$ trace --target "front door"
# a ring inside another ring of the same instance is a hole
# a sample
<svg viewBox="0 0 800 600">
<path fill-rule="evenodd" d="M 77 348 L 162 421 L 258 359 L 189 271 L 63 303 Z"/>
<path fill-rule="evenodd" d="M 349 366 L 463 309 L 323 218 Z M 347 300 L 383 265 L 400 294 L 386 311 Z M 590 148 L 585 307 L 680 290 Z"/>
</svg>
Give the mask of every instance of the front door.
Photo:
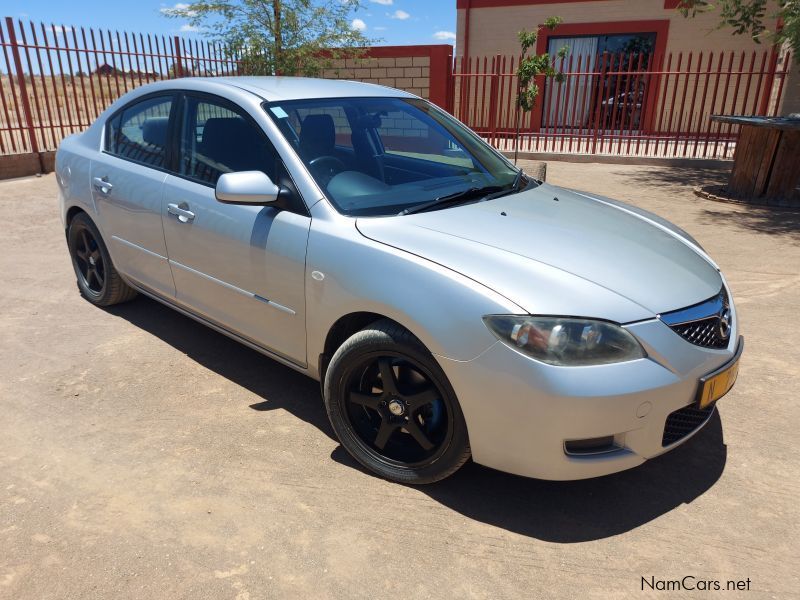
<svg viewBox="0 0 800 600">
<path fill-rule="evenodd" d="M 91 163 L 92 196 L 97 210 L 98 224 L 118 269 L 136 282 L 165 296 L 174 296 L 175 290 L 168 261 L 162 225 L 163 184 L 166 177 L 166 157 L 169 121 L 174 102 L 173 95 L 160 95 L 136 101 L 125 107 L 107 122 L 103 151 L 96 154 Z"/>
<path fill-rule="evenodd" d="M 213 322 L 298 364 L 306 364 L 304 272 L 307 240 L 311 220 L 301 209 L 296 212 L 273 207 L 222 204 L 215 199 L 214 186 L 222 173 L 260 169 L 278 184 L 286 174 L 277 153 L 264 132 L 242 109 L 222 99 L 206 95 L 187 94 L 183 99 L 178 173 L 167 177 L 164 186 L 163 224 L 169 259 L 175 282 L 178 302 Z"/>
</svg>

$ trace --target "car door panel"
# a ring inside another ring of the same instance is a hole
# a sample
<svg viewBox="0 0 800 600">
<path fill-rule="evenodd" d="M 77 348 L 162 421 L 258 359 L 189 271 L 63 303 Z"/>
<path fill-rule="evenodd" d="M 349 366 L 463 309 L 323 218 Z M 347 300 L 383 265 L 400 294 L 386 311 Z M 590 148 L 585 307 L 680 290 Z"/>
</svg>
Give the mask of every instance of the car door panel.
<svg viewBox="0 0 800 600">
<path fill-rule="evenodd" d="M 308 217 L 270 207 L 227 205 L 215 201 L 213 188 L 170 175 L 165 184 L 164 226 L 177 292 L 178 302 L 261 346 L 268 348 L 296 362 L 305 363 L 305 313 L 304 280 L 305 256 L 310 221 Z M 167 210 L 168 203 L 183 206 L 195 216 L 186 222 Z"/>
<path fill-rule="evenodd" d="M 168 260 L 161 220 L 161 207 L 163 199 L 163 185 L 166 173 L 128 162 L 109 155 L 103 155 L 91 162 L 92 195 L 97 209 L 99 225 L 105 233 L 106 242 L 115 264 L 121 272 L 152 290 L 171 296 L 176 294 Z M 104 193 L 95 182 L 95 177 L 107 181 L 112 187 Z"/>
<path fill-rule="evenodd" d="M 231 331 L 300 365 L 306 365 L 305 310 L 304 280 L 306 249 L 311 220 L 308 216 L 270 206 L 223 204 L 216 200 L 213 184 L 221 171 L 251 170 L 262 165 L 265 172 L 273 170 L 276 155 L 261 128 L 246 118 L 244 111 L 220 100 L 186 97 L 179 174 L 168 176 L 165 182 L 162 209 L 165 240 L 176 287 L 176 299 L 180 304 Z M 265 158 L 254 161 L 255 154 Z"/>
<path fill-rule="evenodd" d="M 170 95 L 161 95 L 135 102 L 110 119 L 103 151 L 96 154 L 90 165 L 90 185 L 98 222 L 116 266 L 125 275 L 138 283 L 163 295 L 174 296 L 175 288 L 168 260 L 161 219 L 165 170 L 167 132 L 169 115 L 174 97 Z"/>
</svg>

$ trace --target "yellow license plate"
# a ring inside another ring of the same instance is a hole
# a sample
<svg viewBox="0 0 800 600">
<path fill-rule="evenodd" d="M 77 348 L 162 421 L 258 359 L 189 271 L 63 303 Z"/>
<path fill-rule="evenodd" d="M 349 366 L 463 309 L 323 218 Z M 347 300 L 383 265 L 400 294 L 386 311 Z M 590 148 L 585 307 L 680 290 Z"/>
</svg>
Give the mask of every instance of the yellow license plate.
<svg viewBox="0 0 800 600">
<path fill-rule="evenodd" d="M 734 359 L 725 365 L 720 369 L 700 379 L 700 384 L 698 392 L 698 402 L 701 409 L 720 399 L 732 388 L 736 381 L 738 375 L 741 355 L 743 350 L 743 339 L 740 339 L 739 344 Z"/>
</svg>

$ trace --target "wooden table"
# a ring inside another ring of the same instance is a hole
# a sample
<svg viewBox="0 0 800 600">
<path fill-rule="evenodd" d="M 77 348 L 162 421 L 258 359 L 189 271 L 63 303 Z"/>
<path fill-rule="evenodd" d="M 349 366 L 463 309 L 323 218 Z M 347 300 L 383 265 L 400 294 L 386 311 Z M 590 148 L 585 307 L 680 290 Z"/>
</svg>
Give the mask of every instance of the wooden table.
<svg viewBox="0 0 800 600">
<path fill-rule="evenodd" d="M 717 122 L 741 125 L 741 129 L 735 152 L 733 169 L 726 190 L 727 194 L 734 198 L 747 202 L 780 206 L 794 205 L 800 203 L 796 190 L 800 181 L 800 119 L 783 117 L 735 116 L 723 116 L 715 115 L 710 118 Z"/>
</svg>

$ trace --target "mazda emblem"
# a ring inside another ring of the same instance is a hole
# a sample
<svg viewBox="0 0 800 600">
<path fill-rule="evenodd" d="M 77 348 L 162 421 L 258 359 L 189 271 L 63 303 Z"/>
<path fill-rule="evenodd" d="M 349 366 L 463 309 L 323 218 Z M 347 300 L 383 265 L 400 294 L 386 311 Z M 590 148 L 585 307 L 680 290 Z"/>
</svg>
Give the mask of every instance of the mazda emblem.
<svg viewBox="0 0 800 600">
<path fill-rule="evenodd" d="M 728 306 L 724 306 L 720 313 L 718 317 L 718 332 L 722 339 L 726 339 L 730 336 L 731 330 L 731 322 L 732 316 L 730 308 Z"/>
</svg>

